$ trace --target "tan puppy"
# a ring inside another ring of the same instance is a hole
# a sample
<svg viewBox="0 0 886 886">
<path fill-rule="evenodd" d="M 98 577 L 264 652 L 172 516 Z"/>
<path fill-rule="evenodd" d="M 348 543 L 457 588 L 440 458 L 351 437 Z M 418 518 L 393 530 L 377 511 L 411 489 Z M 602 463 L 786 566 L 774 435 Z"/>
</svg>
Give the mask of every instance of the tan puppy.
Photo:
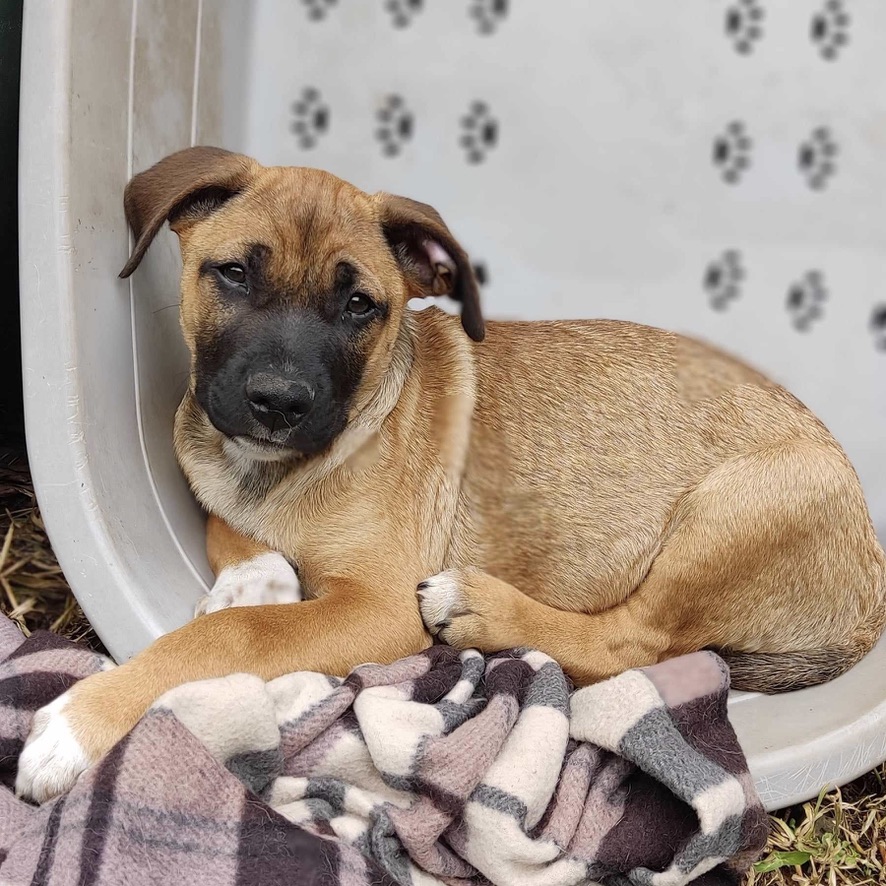
<svg viewBox="0 0 886 886">
<path fill-rule="evenodd" d="M 826 429 L 790 394 L 739 362 L 694 341 L 655 329 L 619 322 L 490 323 L 485 331 L 468 258 L 432 208 L 385 194 L 368 195 L 322 171 L 263 167 L 247 157 L 196 147 L 171 156 L 129 183 L 125 205 L 136 243 L 122 276 L 134 271 L 156 233 L 167 219 L 180 238 L 183 260 L 181 322 L 192 357 L 190 389 L 177 415 L 175 443 L 180 462 L 209 519 L 209 554 L 220 581 L 199 609 L 210 613 L 162 639 L 121 667 L 83 681 L 38 715 L 20 766 L 18 789 L 41 800 L 62 790 L 124 735 L 159 695 L 182 682 L 249 670 L 267 679 L 302 668 L 343 675 L 362 661 L 388 662 L 429 645 L 431 633 L 458 647 L 534 646 L 555 657 L 578 684 L 708 646 L 730 658 L 736 687 L 774 692 L 830 679 L 850 667 L 872 646 L 884 626 L 886 567 L 854 469 Z M 462 304 L 462 322 L 437 310 L 409 311 L 409 298 L 447 294 Z M 297 562 L 306 600 L 295 605 L 234 606 L 239 603 L 300 599 L 301 589 L 288 561 Z"/>
</svg>

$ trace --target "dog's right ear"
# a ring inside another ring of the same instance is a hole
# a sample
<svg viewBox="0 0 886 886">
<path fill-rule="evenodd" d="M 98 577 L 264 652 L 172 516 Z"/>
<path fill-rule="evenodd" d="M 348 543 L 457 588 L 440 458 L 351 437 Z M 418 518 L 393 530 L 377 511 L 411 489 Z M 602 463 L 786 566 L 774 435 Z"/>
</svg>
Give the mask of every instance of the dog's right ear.
<svg viewBox="0 0 886 886">
<path fill-rule="evenodd" d="M 119 276 L 126 279 L 138 266 L 151 242 L 166 221 L 177 231 L 202 218 L 247 186 L 253 177 L 258 164 L 248 157 L 218 148 L 198 146 L 182 150 L 167 157 L 145 171 L 135 175 L 126 187 L 124 198 L 125 213 L 135 241 L 131 255 Z"/>
</svg>

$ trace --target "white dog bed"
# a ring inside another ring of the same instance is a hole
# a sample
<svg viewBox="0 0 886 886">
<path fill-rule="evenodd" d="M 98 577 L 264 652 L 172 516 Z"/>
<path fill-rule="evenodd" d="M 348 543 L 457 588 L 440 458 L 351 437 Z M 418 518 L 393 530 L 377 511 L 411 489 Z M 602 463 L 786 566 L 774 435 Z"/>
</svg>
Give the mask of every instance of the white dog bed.
<svg viewBox="0 0 886 886">
<path fill-rule="evenodd" d="M 25 9 L 21 146 L 21 285 L 28 436 L 34 480 L 58 557 L 91 622 L 114 655 L 122 660 L 187 619 L 210 577 L 203 552 L 202 520 L 172 459 L 170 421 L 186 382 L 187 360 L 177 327 L 179 257 L 173 235 L 164 232 L 131 282 L 115 279 L 129 248 L 121 195 L 130 174 L 191 143 L 211 143 L 251 153 L 263 162 L 322 166 L 365 188 L 393 190 L 435 205 L 476 259 L 489 317 L 621 317 L 701 335 L 747 357 L 793 389 L 831 426 L 858 468 L 881 538 L 886 537 L 886 349 L 886 256 L 882 212 L 886 180 L 883 89 L 886 6 L 873 0 L 854 1 L 851 21 L 841 0 L 689 0 L 665 4 L 651 0 L 557 0 L 545 4 L 500 0 L 215 0 L 33 1 Z M 886 642 L 864 661 L 831 685 L 780 697 L 736 696 L 732 716 L 769 808 L 814 796 L 824 784 L 845 782 L 886 758 Z"/>
</svg>

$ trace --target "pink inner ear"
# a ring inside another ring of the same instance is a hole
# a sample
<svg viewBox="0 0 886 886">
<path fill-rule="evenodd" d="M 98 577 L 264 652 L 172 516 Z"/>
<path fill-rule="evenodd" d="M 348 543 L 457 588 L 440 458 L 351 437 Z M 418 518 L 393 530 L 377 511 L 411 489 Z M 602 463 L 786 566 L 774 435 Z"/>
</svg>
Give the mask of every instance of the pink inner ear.
<svg viewBox="0 0 886 886">
<path fill-rule="evenodd" d="M 455 263 L 451 257 L 441 245 L 435 240 L 428 239 L 422 242 L 432 270 L 437 264 L 442 264 L 451 271 L 454 272 L 456 267 Z"/>
</svg>

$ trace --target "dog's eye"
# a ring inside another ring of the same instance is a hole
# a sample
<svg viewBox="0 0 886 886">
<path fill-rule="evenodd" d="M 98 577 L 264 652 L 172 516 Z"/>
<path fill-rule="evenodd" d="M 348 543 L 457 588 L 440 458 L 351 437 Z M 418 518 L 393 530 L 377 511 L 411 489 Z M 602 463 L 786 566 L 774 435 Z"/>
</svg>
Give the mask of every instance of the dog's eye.
<svg viewBox="0 0 886 886">
<path fill-rule="evenodd" d="M 371 312 L 375 306 L 371 299 L 363 293 L 355 293 L 349 300 L 347 304 L 347 312 L 355 316 L 364 316 Z"/>
<path fill-rule="evenodd" d="M 229 282 L 235 285 L 241 286 L 245 284 L 247 280 L 247 275 L 245 269 L 241 266 L 237 264 L 229 264 L 218 267 L 218 269 L 222 276 Z"/>
</svg>

